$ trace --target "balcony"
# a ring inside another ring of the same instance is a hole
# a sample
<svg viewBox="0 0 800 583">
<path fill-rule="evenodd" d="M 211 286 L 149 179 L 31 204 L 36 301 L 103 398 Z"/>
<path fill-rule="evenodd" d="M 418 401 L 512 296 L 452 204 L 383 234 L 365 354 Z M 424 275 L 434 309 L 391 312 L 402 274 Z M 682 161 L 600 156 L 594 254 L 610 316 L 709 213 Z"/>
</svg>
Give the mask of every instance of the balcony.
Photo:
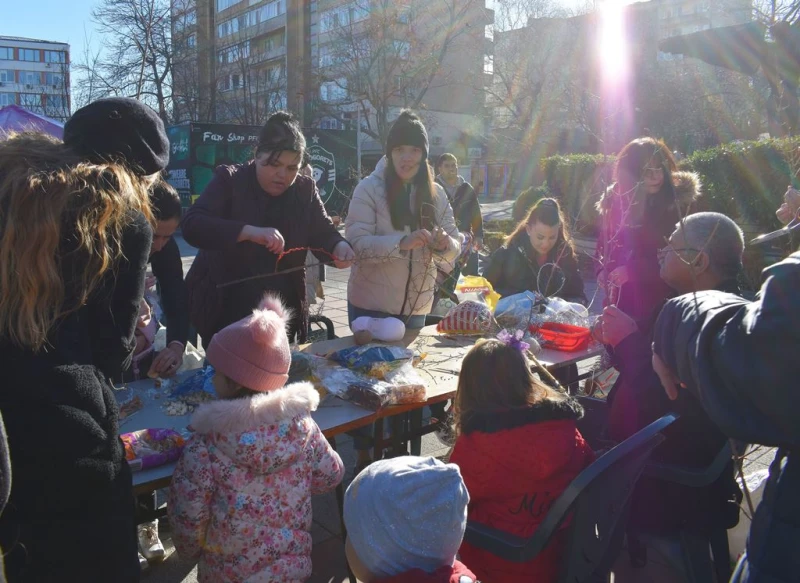
<svg viewBox="0 0 800 583">
<path fill-rule="evenodd" d="M 268 51 L 260 53 L 252 54 L 250 60 L 252 64 L 258 64 L 267 61 L 283 57 L 285 57 L 286 53 L 286 46 L 280 46 Z"/>
</svg>

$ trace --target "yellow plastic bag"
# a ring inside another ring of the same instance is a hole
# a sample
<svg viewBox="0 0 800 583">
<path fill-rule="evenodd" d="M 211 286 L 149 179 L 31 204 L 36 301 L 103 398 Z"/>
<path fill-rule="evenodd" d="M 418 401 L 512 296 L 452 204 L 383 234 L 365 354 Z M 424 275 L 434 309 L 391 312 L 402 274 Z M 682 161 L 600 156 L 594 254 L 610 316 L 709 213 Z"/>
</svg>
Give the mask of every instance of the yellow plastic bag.
<svg viewBox="0 0 800 583">
<path fill-rule="evenodd" d="M 496 305 L 501 296 L 493 290 L 491 283 L 483 277 L 469 275 L 467 276 L 461 275 L 455 287 L 455 293 L 460 301 L 472 300 L 481 302 L 487 304 L 493 312 Z"/>
</svg>

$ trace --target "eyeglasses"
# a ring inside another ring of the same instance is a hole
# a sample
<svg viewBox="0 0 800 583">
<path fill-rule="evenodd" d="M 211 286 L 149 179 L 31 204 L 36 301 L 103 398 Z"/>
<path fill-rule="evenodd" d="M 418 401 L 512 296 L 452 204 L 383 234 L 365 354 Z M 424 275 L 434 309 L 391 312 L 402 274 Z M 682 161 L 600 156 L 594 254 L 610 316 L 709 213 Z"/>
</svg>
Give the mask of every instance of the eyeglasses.
<svg viewBox="0 0 800 583">
<path fill-rule="evenodd" d="M 662 248 L 657 252 L 659 259 L 665 256 L 671 251 L 677 254 L 688 251 L 690 252 L 699 253 L 702 251 L 694 248 L 676 248 L 669 244 Z"/>
</svg>

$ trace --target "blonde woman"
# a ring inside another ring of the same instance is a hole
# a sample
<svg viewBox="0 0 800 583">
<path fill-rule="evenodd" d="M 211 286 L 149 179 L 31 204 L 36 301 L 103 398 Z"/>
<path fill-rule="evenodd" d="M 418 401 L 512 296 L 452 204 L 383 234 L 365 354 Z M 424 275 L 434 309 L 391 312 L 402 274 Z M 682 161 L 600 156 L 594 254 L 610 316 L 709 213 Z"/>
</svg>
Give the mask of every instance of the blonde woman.
<svg viewBox="0 0 800 583">
<path fill-rule="evenodd" d="M 168 145 L 161 121 L 134 100 L 111 100 L 78 112 L 66 125 L 65 144 L 39 134 L 17 134 L 0 143 L 0 364 L 4 377 L 0 408 L 7 430 L 13 478 L 9 502 L 0 518 L 0 545 L 5 553 L 5 570 L 10 581 L 138 581 L 140 577 L 131 476 L 119 437 L 119 414 L 109 377 L 116 377 L 128 365 L 135 345 L 134 335 L 152 238 L 146 176 L 162 170 L 168 157 Z"/>
</svg>

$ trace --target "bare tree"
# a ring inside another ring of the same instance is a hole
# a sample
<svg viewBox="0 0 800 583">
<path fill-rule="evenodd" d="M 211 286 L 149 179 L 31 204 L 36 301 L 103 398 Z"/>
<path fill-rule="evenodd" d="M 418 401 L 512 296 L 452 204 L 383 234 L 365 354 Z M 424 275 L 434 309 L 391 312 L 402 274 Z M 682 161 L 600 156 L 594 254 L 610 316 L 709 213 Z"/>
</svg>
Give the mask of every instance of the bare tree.
<svg viewBox="0 0 800 583">
<path fill-rule="evenodd" d="M 173 55 L 171 40 L 169 1 L 163 0 L 101 0 L 100 4 L 93 10 L 92 15 L 98 31 L 101 35 L 105 52 L 92 55 L 80 66 L 87 74 L 80 84 L 78 95 L 82 98 L 94 99 L 107 96 L 130 96 L 146 102 L 156 110 L 165 122 L 169 121 L 172 108 L 172 77 Z"/>
<path fill-rule="evenodd" d="M 443 66 L 449 54 L 472 36 L 479 35 L 482 41 L 487 13 L 481 0 L 442 0 L 436 4 L 437 9 L 417 15 L 410 6 L 390 0 L 356 0 L 324 15 L 320 24 L 322 36 L 316 85 L 320 86 L 320 97 L 316 113 L 318 117 L 331 117 L 341 120 L 351 117 L 348 112 L 361 111 L 361 132 L 379 142 L 384 143 L 396 110 L 400 108 L 424 109 L 426 95 L 433 89 L 452 86 L 454 90 L 462 80 L 456 78 Z"/>
<path fill-rule="evenodd" d="M 756 0 L 752 3 L 753 15 L 754 19 L 768 26 L 771 26 L 779 22 L 795 23 L 800 20 L 800 1 L 796 0 Z"/>
<path fill-rule="evenodd" d="M 48 69 L 45 74 L 46 75 L 44 89 L 41 96 L 43 104 L 43 115 L 57 119 L 66 120 L 70 115 L 69 88 L 70 90 L 70 67 L 65 58 L 64 62 L 47 63 Z"/>
</svg>

